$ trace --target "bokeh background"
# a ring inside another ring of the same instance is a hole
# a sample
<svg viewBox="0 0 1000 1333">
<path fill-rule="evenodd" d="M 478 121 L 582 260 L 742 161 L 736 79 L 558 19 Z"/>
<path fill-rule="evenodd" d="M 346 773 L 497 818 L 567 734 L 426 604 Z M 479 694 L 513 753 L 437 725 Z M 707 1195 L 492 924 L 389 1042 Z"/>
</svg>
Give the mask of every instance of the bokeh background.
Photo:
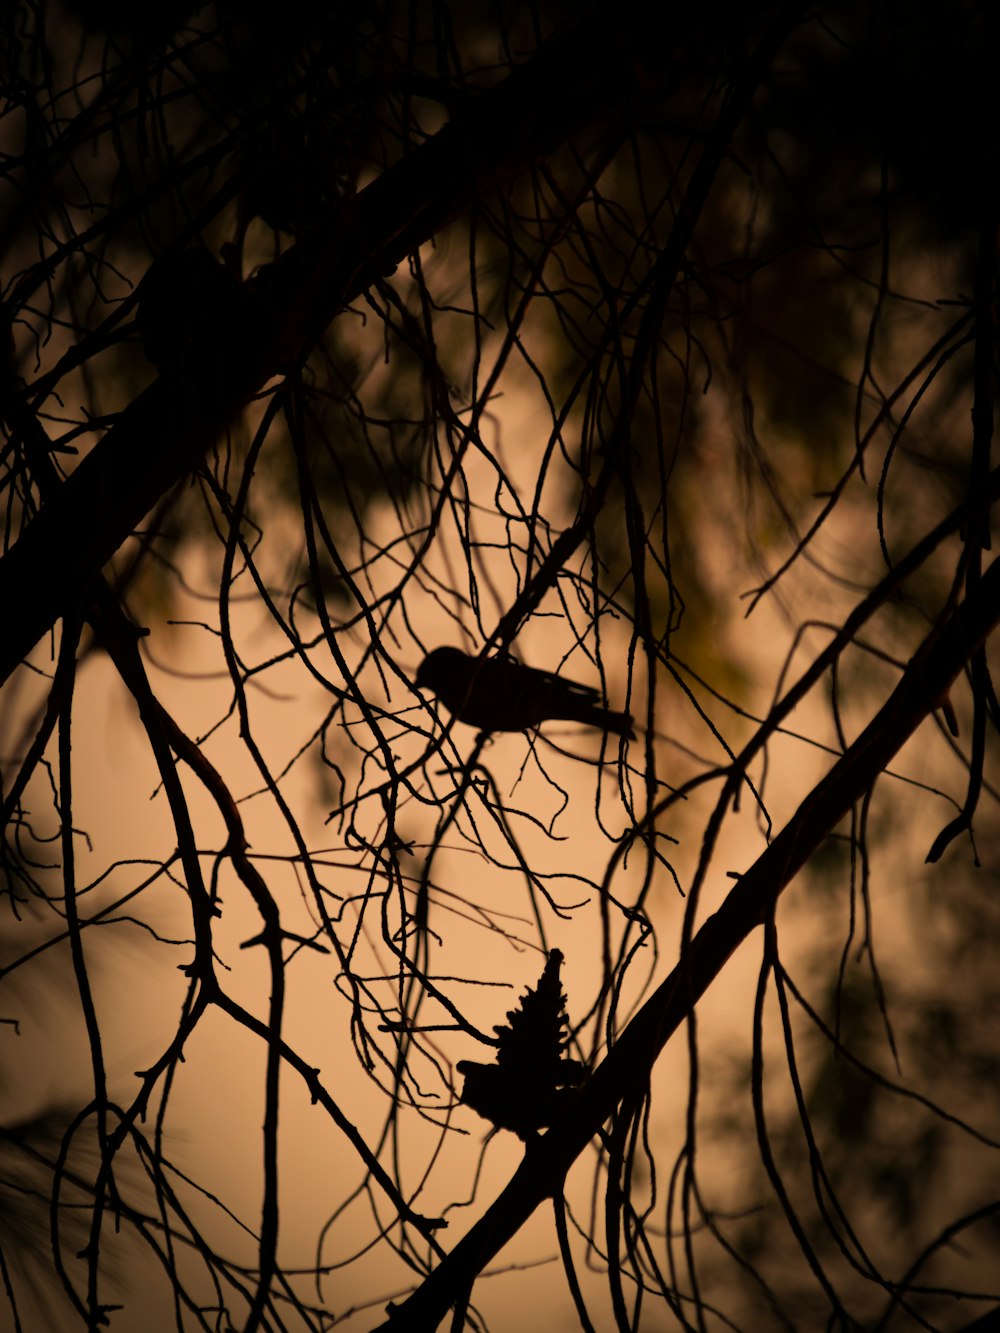
<svg viewBox="0 0 1000 1333">
<path fill-rule="evenodd" d="M 209 395 L 241 347 L 232 282 L 267 300 L 284 258 L 355 236 L 365 191 L 457 125 L 456 174 L 488 153 L 477 111 L 514 71 L 548 70 L 554 101 L 582 49 L 607 92 L 552 119 L 541 148 L 515 113 L 502 126 L 518 168 L 493 178 L 322 327 L 310 327 L 198 462 L 173 484 L 103 572 L 137 624 L 151 691 L 221 781 L 210 788 L 180 756 L 177 767 L 204 890 L 193 884 L 146 725 L 110 654 L 83 629 L 69 705 L 57 673 L 61 622 L 6 680 L 0 704 L 6 890 L 0 910 L 0 1300 L 14 1329 L 84 1328 L 103 1305 L 110 1329 L 376 1327 L 437 1259 L 370 1171 L 372 1158 L 417 1213 L 446 1219 L 445 1250 L 489 1207 L 526 1150 L 460 1102 L 459 1060 L 492 1058 L 491 1037 L 558 947 L 574 1056 L 593 1067 L 708 917 L 884 702 L 912 655 L 988 558 L 997 195 L 992 19 L 987 5 L 713 6 L 660 19 L 594 5 L 237 6 L 14 3 L 3 13 L 2 281 L 12 347 L 3 382 L 5 538 L 12 548 L 47 502 L 37 454 L 46 453 L 63 485 L 151 383 Z M 994 696 L 987 647 L 924 722 L 848 818 L 825 835 L 777 907 L 774 957 L 758 932 L 736 954 L 656 1063 L 646 1099 L 594 1140 L 566 1178 L 569 1250 L 593 1328 L 959 1328 L 999 1301 Z M 445 642 L 475 653 L 486 645 L 596 687 L 637 720 L 629 743 L 566 723 L 482 739 L 411 684 L 425 652 Z M 471 1292 L 468 1327 L 581 1328 L 548 1206 L 489 1265 Z M 867 596 L 871 612 L 790 715 L 776 704 Z M 276 1268 L 259 1289 L 267 1153 L 277 1162 Z M 284 1006 L 277 1032 L 261 901 L 280 916 Z M 543 587 L 539 565 L 575 523 L 581 536 Z M 965 805 L 975 818 L 927 865 L 934 840 Z M 737 801 L 721 795 L 741 749 L 756 743 Z M 198 254 L 158 289 L 138 284 L 180 254 Z M 225 813 L 244 828 L 251 881 L 230 843 Z M 195 943 L 209 941 L 217 991 L 206 995 Z M 268 1110 L 268 1051 L 281 1037 L 279 1089 Z M 514 626 L 509 611 L 535 585 L 542 593 Z"/>
</svg>

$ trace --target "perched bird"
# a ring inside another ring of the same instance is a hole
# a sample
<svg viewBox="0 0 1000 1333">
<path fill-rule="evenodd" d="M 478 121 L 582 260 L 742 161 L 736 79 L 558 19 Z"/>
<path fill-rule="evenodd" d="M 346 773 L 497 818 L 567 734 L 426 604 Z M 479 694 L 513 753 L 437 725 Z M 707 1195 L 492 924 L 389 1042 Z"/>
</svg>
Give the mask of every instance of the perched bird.
<svg viewBox="0 0 1000 1333">
<path fill-rule="evenodd" d="M 437 647 L 426 657 L 418 669 L 415 686 L 429 688 L 457 719 L 485 732 L 526 730 L 550 720 L 566 720 L 593 726 L 616 735 L 634 737 L 631 715 L 604 707 L 597 690 L 542 670 L 530 668 L 505 655 L 479 660 L 453 647 Z"/>
<path fill-rule="evenodd" d="M 252 290 L 204 248 L 197 247 L 166 254 L 153 261 L 139 284 L 136 320 L 145 357 L 163 373 L 213 379 L 243 359 L 261 330 L 262 315 Z"/>
</svg>

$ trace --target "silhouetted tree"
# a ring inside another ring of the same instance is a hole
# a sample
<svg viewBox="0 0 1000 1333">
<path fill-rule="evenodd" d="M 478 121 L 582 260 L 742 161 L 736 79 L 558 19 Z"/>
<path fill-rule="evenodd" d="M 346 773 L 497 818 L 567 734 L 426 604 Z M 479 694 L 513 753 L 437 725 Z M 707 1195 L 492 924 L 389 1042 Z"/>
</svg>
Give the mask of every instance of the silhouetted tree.
<svg viewBox="0 0 1000 1333">
<path fill-rule="evenodd" d="M 551 1206 L 567 1310 L 583 1328 L 954 1327 L 1000 1305 L 995 916 L 997 704 L 988 639 L 1000 620 L 1000 565 L 991 560 L 1000 201 L 995 122 L 996 20 L 989 4 L 703 4 L 683 11 L 628 4 L 207 5 L 18 2 L 0 15 L 3 497 L 0 749 L 5 905 L 0 938 L 0 1274 L 13 1327 L 279 1328 L 480 1328 L 509 1318 L 481 1278 L 542 1205 Z M 488 1199 L 491 1162 L 510 1176 Z"/>
</svg>

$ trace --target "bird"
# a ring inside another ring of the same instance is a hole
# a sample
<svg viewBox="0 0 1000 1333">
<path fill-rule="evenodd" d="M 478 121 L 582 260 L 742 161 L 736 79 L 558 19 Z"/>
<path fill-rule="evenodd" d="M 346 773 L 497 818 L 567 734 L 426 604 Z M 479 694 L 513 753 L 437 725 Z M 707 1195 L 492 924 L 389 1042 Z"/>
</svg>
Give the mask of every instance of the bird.
<svg viewBox="0 0 1000 1333">
<path fill-rule="evenodd" d="M 201 247 L 166 253 L 153 261 L 138 286 L 136 321 L 145 357 L 164 375 L 199 376 L 211 380 L 240 362 L 261 332 L 263 317 L 254 294 L 238 276 Z"/>
<path fill-rule="evenodd" d="M 420 665 L 415 680 L 416 688 L 429 688 L 457 719 L 484 732 L 529 730 L 551 719 L 578 722 L 618 736 L 634 738 L 631 715 L 605 707 L 597 690 L 547 671 L 529 667 L 506 655 L 477 659 L 452 646 L 433 648 Z"/>
</svg>

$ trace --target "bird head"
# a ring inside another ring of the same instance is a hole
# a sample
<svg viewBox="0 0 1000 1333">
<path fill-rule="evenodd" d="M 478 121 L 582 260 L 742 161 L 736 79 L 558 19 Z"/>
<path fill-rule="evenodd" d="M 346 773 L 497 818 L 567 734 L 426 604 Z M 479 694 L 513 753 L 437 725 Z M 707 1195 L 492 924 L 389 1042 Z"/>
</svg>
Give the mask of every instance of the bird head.
<svg viewBox="0 0 1000 1333">
<path fill-rule="evenodd" d="M 427 687 L 436 692 L 441 684 L 454 680 L 456 674 L 468 660 L 462 651 L 453 647 L 443 646 L 435 649 L 426 656 L 418 669 L 415 682 L 417 688 Z"/>
</svg>

